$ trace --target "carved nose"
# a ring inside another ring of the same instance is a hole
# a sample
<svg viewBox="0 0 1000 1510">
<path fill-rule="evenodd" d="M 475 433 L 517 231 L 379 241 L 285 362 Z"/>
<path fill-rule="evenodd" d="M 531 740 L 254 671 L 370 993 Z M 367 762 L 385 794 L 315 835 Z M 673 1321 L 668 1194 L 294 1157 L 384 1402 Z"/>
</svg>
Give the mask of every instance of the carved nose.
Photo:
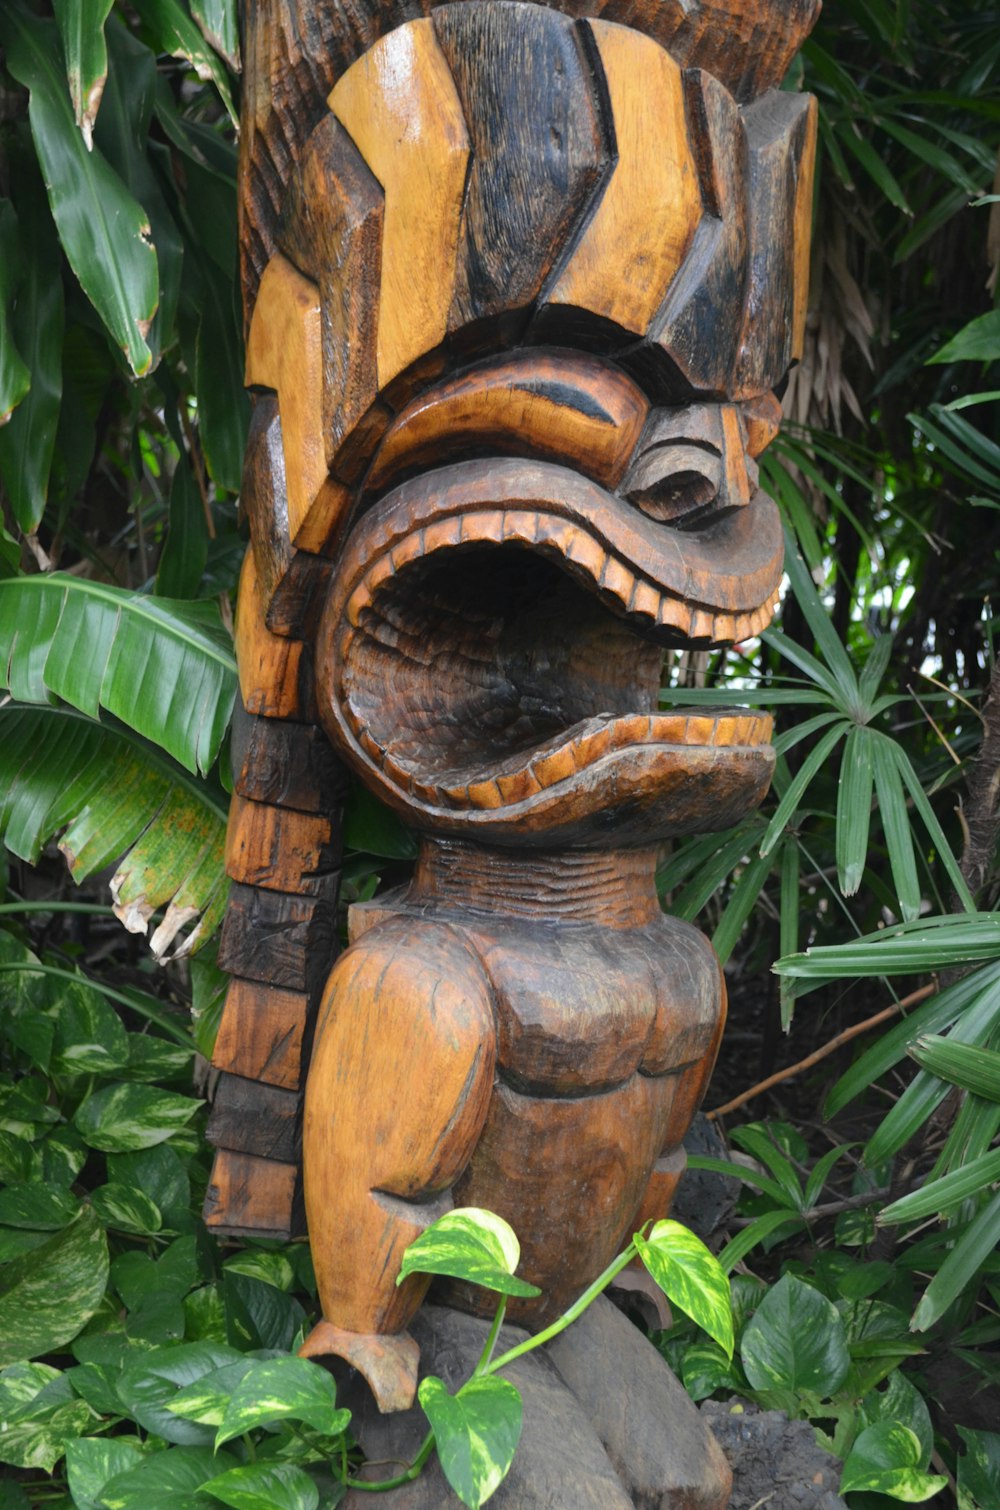
<svg viewBox="0 0 1000 1510">
<path fill-rule="evenodd" d="M 693 405 L 683 409 L 661 410 L 652 415 L 620 491 L 648 517 L 681 528 L 697 526 L 747 504 L 757 486 L 757 467 L 748 453 L 745 432 L 737 406 L 730 404 L 717 405 Z"/>
</svg>

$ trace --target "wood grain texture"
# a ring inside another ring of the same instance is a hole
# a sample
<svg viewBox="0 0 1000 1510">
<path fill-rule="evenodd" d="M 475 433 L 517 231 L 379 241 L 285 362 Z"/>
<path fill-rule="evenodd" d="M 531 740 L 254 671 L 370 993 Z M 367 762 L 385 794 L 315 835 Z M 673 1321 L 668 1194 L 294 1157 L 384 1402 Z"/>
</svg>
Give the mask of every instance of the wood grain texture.
<svg viewBox="0 0 1000 1510">
<path fill-rule="evenodd" d="M 731 391 L 735 398 L 751 397 L 767 391 L 783 378 L 792 357 L 797 315 L 803 320 L 801 282 L 808 277 L 801 260 L 808 255 L 808 236 L 811 218 L 811 163 L 814 153 L 816 101 L 806 95 L 773 91 L 746 109 L 744 114 L 749 150 L 749 264 L 747 290 L 739 352 Z"/>
<path fill-rule="evenodd" d="M 705 211 L 683 265 L 651 327 L 648 348 L 666 354 L 684 382 L 702 393 L 727 395 L 742 329 L 747 275 L 748 229 L 748 152 L 743 117 L 729 93 L 705 71 L 684 75 L 690 138 L 696 150 Z"/>
<path fill-rule="evenodd" d="M 414 1276 L 397 1289 L 395 1281 L 404 1248 L 449 1205 L 447 1192 L 467 1163 L 481 1129 L 493 1081 L 495 1039 L 489 988 L 478 960 L 463 939 L 446 925 L 399 919 L 371 931 L 339 959 L 324 993 L 307 1083 L 304 1135 L 306 1205 L 323 1316 L 355 1332 L 392 1332 L 403 1328 L 427 1290 L 427 1279 Z"/>
<path fill-rule="evenodd" d="M 452 294 L 459 223 L 469 150 L 469 137 L 456 89 L 428 19 L 409 23 L 379 40 L 337 83 L 328 101 L 386 194 L 377 329 L 378 387 L 384 387 L 412 361 L 440 343 L 445 334 Z"/>
<path fill-rule="evenodd" d="M 478 365 L 441 383 L 403 409 L 387 431 L 364 483 L 367 492 L 380 492 L 407 474 L 472 452 L 531 455 L 567 463 L 610 488 L 618 485 L 650 408 L 640 389 L 623 373 L 609 363 L 573 352 L 551 353 L 530 349 Z"/>
<path fill-rule="evenodd" d="M 610 128 L 579 27 L 554 11 L 498 0 L 465 0 L 435 10 L 434 23 L 464 110 L 473 150 L 463 211 L 454 302 L 449 321 L 451 329 L 533 303 L 549 272 L 600 193 L 612 160 Z"/>
<path fill-rule="evenodd" d="M 278 395 L 285 469 L 288 535 L 294 541 L 327 477 L 323 424 L 323 377 L 320 292 L 316 285 L 303 277 L 286 258 L 276 254 L 264 272 L 249 332 L 246 356 L 246 385 L 273 389 Z"/>
<path fill-rule="evenodd" d="M 818 126 L 818 105 L 816 99 L 809 97 L 809 104 L 804 143 L 797 167 L 797 177 L 793 218 L 793 312 L 791 338 L 791 359 L 799 360 L 803 352 L 810 291 L 810 261 L 815 169 Z"/>
<path fill-rule="evenodd" d="M 206 1132 L 207 1140 L 214 1145 L 279 1163 L 297 1163 L 299 1159 L 299 1125 L 301 1100 L 296 1092 L 224 1072 L 219 1079 Z"/>
<path fill-rule="evenodd" d="M 610 98 L 617 158 L 602 197 L 546 297 L 551 306 L 567 305 L 590 311 L 635 335 L 644 336 L 684 257 L 703 210 L 696 169 L 688 142 L 681 72 L 674 60 L 652 40 L 623 26 L 597 21 L 590 24 Z"/>
<path fill-rule="evenodd" d="M 289 1090 L 298 1090 L 303 1080 L 302 1050 L 309 1011 L 308 995 L 234 977 L 230 982 L 211 1061 L 215 1067 L 242 1077 Z"/>
<path fill-rule="evenodd" d="M 263 597 L 253 550 L 247 552 L 241 573 L 236 611 L 235 642 L 241 700 L 249 713 L 270 717 L 309 721 L 315 708 L 311 660 L 303 652 L 303 642 L 276 635 L 266 627 Z"/>
<path fill-rule="evenodd" d="M 315 895 L 323 890 L 327 877 L 339 867 L 342 845 L 339 823 L 329 813 L 304 813 L 288 808 L 250 801 L 234 793 L 230 807 L 225 854 L 227 875 L 239 883 L 303 895 Z"/>
<path fill-rule="evenodd" d="M 348 790 L 348 776 L 322 731 L 314 725 L 302 725 L 249 715 L 238 699 L 231 724 L 230 753 L 234 791 L 240 796 L 252 801 L 293 808 L 306 813 L 333 812 L 342 802 Z"/>
<path fill-rule="evenodd" d="M 289 179 L 278 236 L 282 251 L 319 290 L 321 303 L 323 428 L 328 466 L 333 467 L 339 446 L 378 396 L 377 344 L 385 195 L 345 128 L 331 114 L 313 130 Z"/>
<path fill-rule="evenodd" d="M 309 994 L 321 987 L 336 954 L 336 877 L 332 877 L 321 898 L 291 895 L 235 884 L 230 889 L 228 910 L 220 938 L 219 966 L 234 975 Z"/>
<path fill-rule="evenodd" d="M 204 1216 L 207 1226 L 216 1233 L 286 1239 L 292 1229 L 298 1169 L 294 1163 L 281 1163 L 240 1152 L 221 1148 L 216 1151 L 204 1207 Z"/>
</svg>

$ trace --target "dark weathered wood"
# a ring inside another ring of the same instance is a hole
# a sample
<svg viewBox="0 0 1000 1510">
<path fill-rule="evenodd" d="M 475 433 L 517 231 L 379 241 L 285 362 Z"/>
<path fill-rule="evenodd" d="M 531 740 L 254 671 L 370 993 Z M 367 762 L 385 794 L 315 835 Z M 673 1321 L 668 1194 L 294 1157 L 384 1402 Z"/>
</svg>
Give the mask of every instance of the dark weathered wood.
<svg viewBox="0 0 1000 1510">
<path fill-rule="evenodd" d="M 212 1231 L 248 1236 L 285 1239 L 293 1229 L 298 1168 L 294 1163 L 282 1163 L 227 1149 L 218 1149 L 215 1156 L 204 1208 L 205 1222 Z"/>
<path fill-rule="evenodd" d="M 320 895 L 326 886 L 328 877 L 338 870 L 342 851 L 342 839 L 339 823 L 328 813 L 304 813 L 288 808 L 250 801 L 236 795 L 231 803 L 226 843 L 226 869 L 232 879 L 243 884 L 303 895 Z"/>
<path fill-rule="evenodd" d="M 346 772 L 322 730 L 314 725 L 302 725 L 250 715 L 239 700 L 234 711 L 231 733 L 230 755 L 235 793 L 248 800 L 296 809 L 305 813 L 334 812 L 346 795 L 348 780 Z"/>
<path fill-rule="evenodd" d="M 324 980 L 335 957 L 335 877 L 328 880 L 329 894 L 319 898 L 291 895 L 235 884 L 231 887 L 228 909 L 219 947 L 219 966 L 233 974 L 300 992 L 312 993 Z"/>
<path fill-rule="evenodd" d="M 581 30 L 558 12 L 493 0 L 463 0 L 434 11 L 434 25 L 456 85 L 472 142 L 472 159 L 463 207 L 451 329 L 533 302 L 545 278 L 600 195 L 612 158 L 609 126 L 601 93 L 596 87 Z"/>
<path fill-rule="evenodd" d="M 288 1090 L 300 1090 L 304 1076 L 303 1047 L 309 1019 L 309 997 L 303 992 L 290 991 L 234 977 L 229 988 L 213 1053 L 213 1064 L 224 1071 Z"/>
<path fill-rule="evenodd" d="M 206 1135 L 211 1144 L 280 1163 L 297 1163 L 298 1154 L 300 1098 L 295 1092 L 227 1073 L 220 1077 L 214 1098 Z"/>
</svg>

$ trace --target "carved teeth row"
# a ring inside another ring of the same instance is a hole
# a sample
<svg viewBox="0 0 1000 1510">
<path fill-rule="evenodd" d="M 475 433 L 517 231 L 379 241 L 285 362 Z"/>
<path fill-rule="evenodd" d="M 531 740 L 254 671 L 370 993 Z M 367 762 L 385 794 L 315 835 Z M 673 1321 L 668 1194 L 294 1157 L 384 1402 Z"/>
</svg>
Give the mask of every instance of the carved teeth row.
<svg viewBox="0 0 1000 1510">
<path fill-rule="evenodd" d="M 359 627 L 364 610 L 371 604 L 379 587 L 404 566 L 441 550 L 496 541 L 533 547 L 542 544 L 555 548 L 564 560 L 587 571 L 602 598 L 612 598 L 625 612 L 670 629 L 694 641 L 718 643 L 732 642 L 756 636 L 770 622 L 780 597 L 778 592 L 753 613 L 725 613 L 690 605 L 638 576 L 624 563 L 604 550 L 598 541 L 576 525 L 557 516 L 529 510 L 496 510 L 454 515 L 432 521 L 420 529 L 386 540 L 387 549 L 375 558 L 348 601 L 345 615 L 350 626 Z"/>
<path fill-rule="evenodd" d="M 673 712 L 660 714 L 623 716 L 584 730 L 580 735 L 534 757 L 523 768 L 471 783 L 433 784 L 420 781 L 373 739 L 367 729 L 360 730 L 358 742 L 371 760 L 391 778 L 398 788 L 431 805 L 461 808 L 495 809 L 520 803 L 567 780 L 611 752 L 653 746 L 732 749 L 765 746 L 770 742 L 773 721 L 768 714 L 731 712 L 717 714 Z"/>
</svg>

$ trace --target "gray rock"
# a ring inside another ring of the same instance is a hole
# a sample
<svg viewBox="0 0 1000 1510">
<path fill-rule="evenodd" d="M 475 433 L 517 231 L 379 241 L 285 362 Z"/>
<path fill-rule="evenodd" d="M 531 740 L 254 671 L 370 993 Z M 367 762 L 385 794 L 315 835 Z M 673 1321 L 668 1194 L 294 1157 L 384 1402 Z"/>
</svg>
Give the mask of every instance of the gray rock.
<svg viewBox="0 0 1000 1510">
<path fill-rule="evenodd" d="M 780 1411 L 764 1411 L 751 1403 L 705 1401 L 700 1408 L 701 1417 L 708 1422 L 733 1471 L 734 1489 L 728 1510 L 752 1510 L 758 1506 L 767 1510 L 846 1510 L 845 1501 L 837 1494 L 842 1464 L 818 1445 L 810 1425 L 803 1421 L 792 1421 Z"/>
</svg>

